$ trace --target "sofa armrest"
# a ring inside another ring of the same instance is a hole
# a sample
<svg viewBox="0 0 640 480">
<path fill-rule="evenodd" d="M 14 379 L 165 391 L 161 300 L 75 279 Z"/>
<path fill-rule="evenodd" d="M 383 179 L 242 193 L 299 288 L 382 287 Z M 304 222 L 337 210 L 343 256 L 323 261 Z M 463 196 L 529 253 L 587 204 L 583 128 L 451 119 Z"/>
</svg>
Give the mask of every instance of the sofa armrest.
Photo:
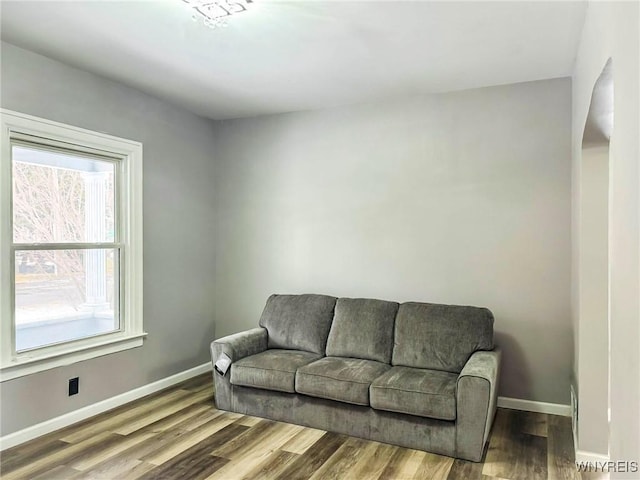
<svg viewBox="0 0 640 480">
<path fill-rule="evenodd" d="M 231 358 L 232 363 L 237 361 L 245 357 L 259 353 L 266 350 L 268 337 L 266 328 L 256 328 L 217 339 L 211 343 L 211 350 L 212 364 L 214 364 L 222 352 Z M 219 374 L 213 368 L 213 373 L 215 388 L 214 392 L 216 408 L 229 411 L 232 410 L 231 399 L 231 391 L 230 374 L 223 376 Z"/>
<path fill-rule="evenodd" d="M 266 329 L 260 327 L 223 337 L 212 342 L 211 348 L 213 355 L 214 348 L 219 352 L 212 360 L 215 362 L 219 354 L 224 352 L 230 357 L 233 363 L 245 357 L 259 353 L 267 349 L 267 342 L 268 338 Z"/>
<path fill-rule="evenodd" d="M 484 446 L 490 431 L 495 414 L 497 399 L 497 391 L 500 369 L 501 352 L 497 349 L 492 351 L 478 351 L 472 354 L 459 375 L 457 382 L 456 405 L 457 410 L 456 423 L 456 449 L 458 457 L 474 461 L 480 461 L 483 453 Z"/>
</svg>

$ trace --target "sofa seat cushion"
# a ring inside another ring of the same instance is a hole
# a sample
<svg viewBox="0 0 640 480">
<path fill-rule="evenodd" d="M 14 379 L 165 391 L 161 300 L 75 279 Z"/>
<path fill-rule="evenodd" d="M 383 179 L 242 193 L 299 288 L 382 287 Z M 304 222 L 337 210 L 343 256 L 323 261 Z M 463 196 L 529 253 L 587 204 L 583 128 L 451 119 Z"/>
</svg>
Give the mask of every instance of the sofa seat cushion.
<svg viewBox="0 0 640 480">
<path fill-rule="evenodd" d="M 390 365 L 370 360 L 336 357 L 326 357 L 298 369 L 296 376 L 296 392 L 306 395 L 360 405 L 369 405 L 369 389 L 371 382 L 388 370 Z"/>
<path fill-rule="evenodd" d="M 370 389 L 371 405 L 374 409 L 383 410 L 445 420 L 456 420 L 456 387 L 458 375 L 447 372 L 433 370 L 394 366 L 372 383 Z"/>
<path fill-rule="evenodd" d="M 243 358 L 231 365 L 230 383 L 234 385 L 252 387 L 264 389 L 295 393 L 295 377 L 297 369 L 322 357 L 321 355 L 303 351 L 275 349 L 270 349 L 263 352 Z"/>
</svg>

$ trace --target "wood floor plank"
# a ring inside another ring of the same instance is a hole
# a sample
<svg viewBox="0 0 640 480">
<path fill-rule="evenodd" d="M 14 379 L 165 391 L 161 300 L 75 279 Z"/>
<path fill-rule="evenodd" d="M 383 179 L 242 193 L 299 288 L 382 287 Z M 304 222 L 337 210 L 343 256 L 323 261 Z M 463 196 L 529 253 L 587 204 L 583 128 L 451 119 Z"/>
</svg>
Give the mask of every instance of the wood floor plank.
<svg viewBox="0 0 640 480">
<path fill-rule="evenodd" d="M 482 471 L 484 475 L 515 480 L 534 480 L 547 478 L 547 440 L 544 436 L 534 435 L 525 432 L 536 426 L 538 422 L 532 421 L 529 412 L 510 410 L 503 410 L 496 418 L 486 454 Z"/>
<path fill-rule="evenodd" d="M 322 436 L 313 446 L 300 456 L 275 478 L 285 480 L 304 480 L 310 478 L 317 469 L 330 458 L 341 445 L 347 440 L 347 436 L 329 432 Z"/>
<path fill-rule="evenodd" d="M 345 472 L 346 477 L 355 479 L 366 478 L 377 479 L 384 471 L 390 459 L 399 447 L 389 445 L 376 442 L 368 442 L 361 453 L 361 456 L 351 468 Z"/>
<path fill-rule="evenodd" d="M 280 450 L 276 450 L 269 455 L 266 459 L 244 475 L 243 480 L 269 480 L 274 478 L 281 474 L 287 467 L 297 459 L 299 455 L 286 451 Z"/>
<path fill-rule="evenodd" d="M 124 425 L 134 419 L 158 408 L 163 405 L 188 397 L 192 392 L 177 389 L 164 396 L 159 396 L 147 404 L 143 403 L 114 415 L 101 415 L 102 419 L 85 427 L 75 431 L 62 437 L 61 440 L 70 443 L 75 443 L 80 442 L 105 431 L 112 431 L 122 425 Z"/>
<path fill-rule="evenodd" d="M 337 449 L 333 455 L 312 474 L 309 480 L 339 480 L 344 478 L 344 472 L 350 469 L 357 461 L 367 442 L 368 441 L 353 437 L 350 437 Z"/>
<path fill-rule="evenodd" d="M 482 474 L 493 477 L 503 478 L 507 478 L 517 458 L 517 447 L 511 440 L 514 435 L 519 435 L 521 429 L 514 416 L 516 411 L 504 409 L 499 409 L 495 417 L 493 427 L 488 440 L 488 444 L 482 469 Z"/>
<path fill-rule="evenodd" d="M 398 448 L 393 454 L 382 472 L 378 478 L 380 480 L 391 480 L 403 478 L 411 478 L 415 472 L 411 472 L 410 476 L 401 477 L 402 466 L 408 461 L 412 453 L 410 449 Z"/>
<path fill-rule="evenodd" d="M 208 461 L 203 464 L 199 464 L 198 468 L 202 470 L 199 475 L 203 478 L 207 478 L 213 473 L 226 465 L 230 460 L 210 455 L 210 452 L 217 447 L 226 443 L 232 440 L 245 431 L 248 427 L 231 423 L 214 434 L 201 440 L 168 459 L 157 467 L 150 471 L 141 478 L 156 478 L 172 474 L 169 472 L 182 471 L 189 468 L 191 459 L 196 459 L 200 457 L 205 457 L 225 460 L 223 461 L 217 460 L 210 462 Z"/>
<path fill-rule="evenodd" d="M 41 451 L 45 450 L 49 451 L 56 448 L 56 443 L 60 448 L 60 434 L 61 430 L 47 434 L 25 443 L 0 451 L 0 461 L 1 459 L 0 469 L 25 457 L 32 458 L 38 455 Z M 64 447 L 68 442 L 63 442 L 61 446 Z"/>
<path fill-rule="evenodd" d="M 471 462 L 459 459 L 455 459 L 447 476 L 447 480 L 482 480 L 483 476 L 482 471 L 482 463 Z"/>
<path fill-rule="evenodd" d="M 246 428 L 239 425 L 229 425 L 224 432 L 218 432 L 220 435 L 212 435 L 207 437 L 176 455 L 159 466 L 148 472 L 140 478 L 145 479 L 168 478 L 166 479 L 199 478 L 205 478 L 226 464 L 229 460 L 209 455 L 209 452 L 218 445 L 236 436 Z"/>
<path fill-rule="evenodd" d="M 248 449 L 251 445 L 256 444 L 261 442 L 264 435 L 268 434 L 270 430 L 277 427 L 277 423 L 271 420 L 261 419 L 260 422 L 252 427 L 247 427 L 246 430 L 235 438 L 215 449 L 210 454 L 218 456 L 232 460 L 234 456 L 238 456 L 238 452 L 242 449 L 243 451 Z"/>
<path fill-rule="evenodd" d="M 168 428 L 164 428 L 164 425 L 160 425 L 160 432 L 164 433 L 173 430 L 184 432 L 188 432 L 196 429 L 216 418 L 223 416 L 231 421 L 237 422 L 237 414 L 233 414 L 215 409 L 210 405 L 202 405 L 198 404 L 193 406 L 200 407 L 204 406 L 206 410 L 195 409 L 199 412 L 195 415 L 191 415 L 183 416 L 180 422 Z M 158 422 L 146 426 L 140 431 L 151 431 L 158 432 Z"/>
<path fill-rule="evenodd" d="M 188 406 L 148 425 L 143 428 L 142 431 L 149 431 L 159 433 L 174 429 L 182 429 L 185 422 L 191 420 L 198 426 L 198 421 L 207 417 L 207 421 L 222 414 L 224 412 L 212 409 L 211 405 L 201 403 L 197 403 Z"/>
<path fill-rule="evenodd" d="M 539 436 L 543 437 L 547 437 L 548 428 L 547 425 L 547 416 L 546 414 L 530 412 L 521 412 L 523 419 L 522 429 L 521 432 L 526 434 Z"/>
<path fill-rule="evenodd" d="M 259 423 L 263 419 L 259 417 L 249 416 L 244 416 L 236 422 L 238 423 L 238 424 L 250 427 L 254 426 Z"/>
<path fill-rule="evenodd" d="M 547 440 L 543 437 L 526 434 L 520 434 L 514 443 L 518 443 L 519 451 L 510 476 L 506 477 L 515 480 L 546 480 L 548 476 L 547 455 Z"/>
<path fill-rule="evenodd" d="M 213 389 L 213 378 L 210 372 L 192 378 L 180 384 L 179 388 L 183 390 L 196 391 L 201 390 L 206 387 Z"/>
<path fill-rule="evenodd" d="M 407 480 L 415 478 L 418 470 L 421 466 L 426 454 L 425 452 L 404 448 L 396 452 L 385 469 L 380 475 L 379 479 L 388 479 Z"/>
<path fill-rule="evenodd" d="M 301 455 L 305 453 L 307 449 L 320 439 L 327 431 L 310 428 L 305 428 L 288 441 L 286 444 L 281 447 L 282 450 Z"/>
<path fill-rule="evenodd" d="M 548 472 L 548 478 L 563 480 L 575 480 L 580 479 L 580 475 L 577 471 L 575 465 L 575 454 L 573 448 L 573 441 L 571 425 L 571 419 L 567 417 L 562 417 L 548 414 L 547 462 Z"/>
<path fill-rule="evenodd" d="M 428 479 L 437 480 L 446 480 L 454 462 L 454 458 L 429 453 L 425 453 L 425 455 L 413 478 L 416 480 Z"/>
<path fill-rule="evenodd" d="M 231 478 L 236 479 L 240 479 L 248 476 L 249 472 L 257 468 L 261 465 L 268 461 L 275 452 L 271 450 L 263 450 L 252 450 L 247 452 L 241 459 L 231 460 L 222 468 L 218 470 L 208 477 L 207 480 L 226 480 Z"/>
<path fill-rule="evenodd" d="M 120 479 L 129 475 L 138 468 L 142 461 L 127 455 L 110 458 L 84 471 L 81 471 L 65 480 L 83 480 L 87 479 L 96 480 L 109 480 Z M 140 476 L 156 466 L 152 466 L 139 474 Z"/>
<path fill-rule="evenodd" d="M 7 480 L 31 478 L 60 465 L 64 465 L 73 460 L 86 454 L 86 452 L 98 447 L 102 443 L 106 441 L 109 437 L 114 435 L 109 432 L 103 432 L 83 441 L 75 444 L 68 444 L 68 446 L 52 454 L 42 458 L 34 462 L 27 463 L 7 474 L 3 474 L 3 480 Z"/>
<path fill-rule="evenodd" d="M 208 455 L 202 450 L 200 446 L 194 446 L 170 461 L 149 471 L 140 477 L 141 480 L 181 480 L 185 479 L 196 480 L 204 479 L 227 464 L 229 460 L 219 457 Z"/>
<path fill-rule="evenodd" d="M 225 435 L 230 431 L 229 427 L 238 419 L 239 415 L 226 413 L 217 417 L 203 425 L 185 434 L 175 441 L 152 453 L 140 459 L 155 465 L 160 465 L 181 453 L 196 444 L 219 432 L 225 428 Z M 219 444 L 222 445 L 231 440 L 248 428 L 240 425 L 235 425 L 236 428 L 231 430 L 234 434 L 228 438 L 224 435 L 224 441 Z"/>
<path fill-rule="evenodd" d="M 64 428 L 57 432 L 57 437 L 71 441 L 79 441 L 88 437 L 86 436 L 79 438 L 67 438 L 81 431 L 87 431 L 89 427 L 94 427 L 103 422 L 108 420 L 113 421 L 115 417 L 128 418 L 137 414 L 128 412 L 138 412 L 145 409 L 154 408 L 158 405 L 175 400 L 176 396 L 185 396 L 189 394 L 180 388 L 178 384 L 168 388 L 151 394 L 97 415 Z M 90 430 L 95 433 L 95 429 Z"/>
<path fill-rule="evenodd" d="M 15 455 L 19 457 L 29 456 L 34 451 L 41 451 L 46 443 L 64 441 L 67 443 L 80 441 L 89 437 L 93 434 L 97 433 L 96 429 L 88 429 L 88 427 L 93 427 L 106 420 L 113 421 L 114 417 L 129 418 L 129 412 L 136 409 L 146 409 L 155 407 L 158 403 L 162 404 L 168 401 L 172 401 L 176 392 L 181 391 L 180 396 L 189 394 L 182 391 L 181 384 L 178 384 L 148 395 L 90 418 L 81 421 L 57 431 L 45 435 L 34 440 L 1 452 L 3 462 L 9 459 Z M 68 438 L 81 430 L 86 433 L 77 437 Z"/>
<path fill-rule="evenodd" d="M 256 468 L 268 461 L 271 456 L 298 431 L 301 427 L 283 423 L 270 421 L 266 425 L 263 423 L 251 428 L 221 449 L 213 450 L 212 455 L 227 458 L 231 460 L 225 467 L 216 472 L 209 479 L 243 478 Z M 245 434 L 249 432 L 253 433 L 258 427 L 263 428 L 257 436 Z M 234 445 L 231 450 L 226 447 Z"/>
<path fill-rule="evenodd" d="M 114 449 L 118 449 L 126 439 L 119 435 L 109 432 L 103 439 L 101 442 L 89 446 L 83 449 L 69 458 L 67 458 L 65 463 L 76 470 L 82 470 L 85 468 L 77 468 L 81 465 L 85 465 L 89 467 L 100 462 L 99 457 L 106 453 L 110 452 Z"/>
<path fill-rule="evenodd" d="M 135 444 L 115 457 L 107 458 L 86 471 L 87 475 L 99 478 L 119 478 L 114 472 L 118 474 L 125 471 L 121 464 L 134 465 L 141 462 L 138 459 L 159 451 L 161 449 L 171 445 L 188 432 L 225 413 L 206 406 L 205 412 L 197 409 L 194 414 L 178 417 L 181 421 L 175 424 L 175 414 L 166 418 L 171 419 L 172 428 L 167 428 L 159 422 L 152 424 L 137 432 L 137 434 L 156 433 L 147 439 Z"/>
<path fill-rule="evenodd" d="M 38 475 L 32 477 L 28 480 L 68 480 L 72 478 L 76 475 L 80 473 L 76 470 L 65 465 L 59 465 Z"/>
<path fill-rule="evenodd" d="M 213 401 L 213 393 L 208 390 L 197 393 L 189 392 L 189 395 L 176 402 L 172 402 L 160 408 L 151 410 L 140 416 L 127 422 L 112 430 L 115 433 L 122 435 L 128 435 L 171 414 L 175 413 L 191 405 L 210 399 Z"/>
<path fill-rule="evenodd" d="M 113 442 L 108 440 L 101 444 L 96 446 L 94 450 L 68 463 L 73 468 L 82 471 L 87 470 L 126 451 L 131 448 L 149 439 L 153 438 L 157 435 L 151 432 L 147 433 L 142 433 L 126 437 L 116 434 L 112 434 Z"/>
<path fill-rule="evenodd" d="M 5 475 L 14 470 L 23 466 L 25 462 L 32 463 L 55 453 L 67 447 L 69 443 L 54 438 L 44 442 L 39 442 L 36 440 L 32 443 L 37 447 L 20 450 L 15 450 L 9 454 L 2 453 L 0 456 L 0 476 Z"/>
<path fill-rule="evenodd" d="M 158 466 L 145 462 L 141 462 L 131 470 L 118 476 L 114 477 L 108 477 L 104 480 L 137 480 L 148 473 L 150 471 Z"/>
<path fill-rule="evenodd" d="M 261 423 L 254 426 L 228 444 L 211 452 L 214 455 L 223 457 L 232 460 L 247 456 L 250 452 L 254 453 L 259 452 L 273 451 L 278 449 L 304 427 L 285 423 L 263 420 Z"/>
</svg>

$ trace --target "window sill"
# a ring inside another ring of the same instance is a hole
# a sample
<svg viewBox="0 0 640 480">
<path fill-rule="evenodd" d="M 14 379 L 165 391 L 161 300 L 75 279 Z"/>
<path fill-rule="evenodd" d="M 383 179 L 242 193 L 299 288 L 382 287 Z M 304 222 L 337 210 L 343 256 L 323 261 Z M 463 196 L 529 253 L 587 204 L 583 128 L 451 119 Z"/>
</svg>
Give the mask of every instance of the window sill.
<svg viewBox="0 0 640 480">
<path fill-rule="evenodd" d="M 113 337 L 106 339 L 99 343 L 94 343 L 80 348 L 76 347 L 72 350 L 60 351 L 35 357 L 23 357 L 5 365 L 0 370 L 0 383 L 28 375 L 58 367 L 70 365 L 74 363 L 134 348 L 141 346 L 146 333 L 141 333 L 122 337 Z"/>
</svg>

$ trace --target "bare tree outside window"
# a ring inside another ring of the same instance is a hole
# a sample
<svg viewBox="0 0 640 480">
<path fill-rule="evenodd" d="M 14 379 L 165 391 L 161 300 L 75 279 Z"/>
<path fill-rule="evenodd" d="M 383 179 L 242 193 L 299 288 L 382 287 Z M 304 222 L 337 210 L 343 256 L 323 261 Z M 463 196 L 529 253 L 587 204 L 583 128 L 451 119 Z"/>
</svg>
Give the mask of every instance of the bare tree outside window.
<svg viewBox="0 0 640 480">
<path fill-rule="evenodd" d="M 0 193 L 1 201 L 0 257 L 0 381 L 4 382 L 49 369 L 142 346 L 145 339 L 143 306 L 143 146 L 141 142 L 0 108 Z"/>
<path fill-rule="evenodd" d="M 54 332 L 66 330 L 63 336 L 77 337 L 113 330 L 117 297 L 114 279 L 115 253 L 113 249 L 86 248 L 88 244 L 114 241 L 115 212 L 114 163 L 28 147 L 13 146 L 13 229 L 14 243 L 18 245 L 36 245 L 44 247 L 16 249 L 15 258 L 16 338 L 26 348 L 66 340 Z M 58 327 L 65 322 L 75 322 L 72 329 Z M 45 248 L 46 244 L 57 245 L 63 244 L 69 248 Z M 72 248 L 74 244 L 84 245 L 84 248 Z"/>
</svg>

